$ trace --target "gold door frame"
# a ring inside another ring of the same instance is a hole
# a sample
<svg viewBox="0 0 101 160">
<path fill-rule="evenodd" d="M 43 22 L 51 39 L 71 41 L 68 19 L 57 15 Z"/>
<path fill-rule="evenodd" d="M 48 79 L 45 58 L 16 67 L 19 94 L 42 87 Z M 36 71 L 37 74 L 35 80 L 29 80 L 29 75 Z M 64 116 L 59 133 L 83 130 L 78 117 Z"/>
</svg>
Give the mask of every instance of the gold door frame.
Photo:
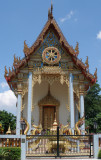
<svg viewBox="0 0 101 160">
<path fill-rule="evenodd" d="M 49 91 L 47 95 L 47 96 L 42 99 L 38 102 L 39 108 L 39 124 L 43 125 L 42 124 L 43 120 L 42 121 L 43 115 L 43 107 L 48 106 L 55 106 L 56 108 L 56 118 L 58 125 L 59 123 L 59 110 L 60 102 L 51 95 Z"/>
</svg>

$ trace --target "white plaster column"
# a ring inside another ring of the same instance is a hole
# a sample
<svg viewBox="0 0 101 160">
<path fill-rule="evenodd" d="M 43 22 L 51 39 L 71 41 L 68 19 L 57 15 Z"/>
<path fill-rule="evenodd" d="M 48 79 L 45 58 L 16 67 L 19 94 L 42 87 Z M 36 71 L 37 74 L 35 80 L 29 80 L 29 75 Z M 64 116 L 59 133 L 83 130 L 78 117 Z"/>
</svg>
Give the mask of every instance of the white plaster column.
<svg viewBox="0 0 101 160">
<path fill-rule="evenodd" d="M 17 105 L 17 112 L 16 125 L 16 135 L 20 135 L 20 125 L 21 113 L 21 109 L 22 101 L 22 97 L 21 93 L 18 94 Z"/>
<path fill-rule="evenodd" d="M 84 117 L 84 94 L 82 92 L 80 95 L 80 118 Z M 81 125 L 81 130 L 85 131 L 85 120 L 82 126 Z M 81 133 L 84 134 L 84 132 Z"/>
<path fill-rule="evenodd" d="M 29 76 L 28 85 L 28 109 L 27 116 L 27 120 L 29 124 L 29 128 L 30 126 L 28 133 L 29 134 L 30 134 L 31 128 L 31 115 L 32 101 L 32 72 L 29 72 Z"/>
<path fill-rule="evenodd" d="M 70 124 L 72 131 L 73 135 L 74 134 L 74 130 L 73 130 L 75 126 L 74 119 L 74 100 L 73 87 L 73 76 L 71 72 L 69 75 L 69 90 L 70 104 Z"/>
</svg>

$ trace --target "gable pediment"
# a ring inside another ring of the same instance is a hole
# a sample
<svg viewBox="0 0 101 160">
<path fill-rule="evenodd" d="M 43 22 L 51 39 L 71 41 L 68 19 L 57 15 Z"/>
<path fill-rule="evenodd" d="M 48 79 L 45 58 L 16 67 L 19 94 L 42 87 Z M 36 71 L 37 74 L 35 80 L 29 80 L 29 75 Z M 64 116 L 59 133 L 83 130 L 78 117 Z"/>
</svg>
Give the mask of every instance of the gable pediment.
<svg viewBox="0 0 101 160">
<path fill-rule="evenodd" d="M 84 64 L 81 60 L 79 60 L 77 56 L 79 52 L 78 47 L 78 42 L 75 49 L 69 45 L 62 33 L 53 17 L 49 18 L 45 26 L 37 39 L 33 45 L 29 48 L 26 43 L 25 41 L 24 44 L 24 52 L 25 56 L 22 60 L 14 57 L 14 60 L 12 72 L 9 68 L 9 73 L 5 67 L 5 75 L 4 75 L 8 83 L 15 77 L 16 79 L 19 72 L 20 74 L 22 70 L 25 69 L 27 70 L 29 68 L 30 62 L 30 60 L 32 64 L 31 65 L 32 68 L 39 68 L 43 67 L 43 61 L 42 56 L 43 52 L 46 48 L 51 47 L 57 48 L 61 57 L 58 62 L 59 63 L 53 64 L 60 67 L 65 70 L 72 69 L 74 69 L 76 65 L 77 70 L 79 70 L 91 83 L 94 83 L 96 80 L 97 78 L 96 71 L 93 77 L 88 71 L 88 65 Z M 46 66 L 51 65 L 47 63 Z M 27 66 L 27 68 L 24 67 Z"/>
</svg>

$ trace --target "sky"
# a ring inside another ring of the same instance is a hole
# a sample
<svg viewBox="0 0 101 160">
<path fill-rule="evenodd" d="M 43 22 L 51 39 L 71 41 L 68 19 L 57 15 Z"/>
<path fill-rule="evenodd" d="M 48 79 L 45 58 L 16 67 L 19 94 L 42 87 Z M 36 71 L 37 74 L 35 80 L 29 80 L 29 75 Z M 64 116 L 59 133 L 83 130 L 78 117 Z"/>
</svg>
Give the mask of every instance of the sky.
<svg viewBox="0 0 101 160">
<path fill-rule="evenodd" d="M 17 100 L 13 92 L 10 90 L 8 85 L 5 80 L 4 75 L 4 68 L 6 65 L 8 70 L 13 64 L 13 59 L 15 53 L 19 57 L 23 58 L 24 56 L 23 50 L 24 44 L 24 39 L 30 48 L 33 43 L 34 43 L 44 26 L 48 19 L 48 10 L 51 5 L 51 0 L 8 0 L 10 1 L 4 0 L 0 0 L 0 110 L 5 110 L 12 113 L 16 115 L 16 102 Z M 53 13 L 54 17 L 62 31 L 69 44 L 75 48 L 77 42 L 79 42 L 79 58 L 82 58 L 82 61 L 85 62 L 87 55 L 89 59 L 89 69 L 91 74 L 94 74 L 96 67 L 98 71 L 98 82 L 101 87 L 101 0 L 52 0 L 53 6 Z"/>
</svg>

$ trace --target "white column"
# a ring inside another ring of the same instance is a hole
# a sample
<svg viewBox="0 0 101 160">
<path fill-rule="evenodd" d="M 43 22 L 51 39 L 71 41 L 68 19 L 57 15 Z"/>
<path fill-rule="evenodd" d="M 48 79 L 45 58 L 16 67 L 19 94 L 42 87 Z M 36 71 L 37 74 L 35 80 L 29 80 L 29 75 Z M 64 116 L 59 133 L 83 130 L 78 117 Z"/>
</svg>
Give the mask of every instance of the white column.
<svg viewBox="0 0 101 160">
<path fill-rule="evenodd" d="M 28 133 L 29 134 L 30 134 L 31 126 L 31 114 L 32 100 L 32 72 L 29 72 L 29 76 L 28 87 L 28 107 L 27 120 L 29 124 L 29 128 L 30 126 Z"/>
<path fill-rule="evenodd" d="M 75 127 L 74 118 L 74 100 L 73 87 L 73 77 L 72 73 L 70 73 L 69 78 L 69 90 L 70 104 L 70 124 L 72 131 L 73 135 L 74 133 L 73 127 L 74 128 Z"/>
<path fill-rule="evenodd" d="M 80 94 L 80 118 L 84 117 L 84 95 L 82 94 Z M 82 126 L 81 125 L 81 130 L 85 131 L 85 120 Z M 83 134 L 85 133 L 83 132 L 82 132 Z"/>
<path fill-rule="evenodd" d="M 21 94 L 18 94 L 17 107 L 17 113 L 16 126 L 16 135 L 20 135 L 20 126 L 21 112 L 21 108 L 22 98 Z"/>
</svg>

